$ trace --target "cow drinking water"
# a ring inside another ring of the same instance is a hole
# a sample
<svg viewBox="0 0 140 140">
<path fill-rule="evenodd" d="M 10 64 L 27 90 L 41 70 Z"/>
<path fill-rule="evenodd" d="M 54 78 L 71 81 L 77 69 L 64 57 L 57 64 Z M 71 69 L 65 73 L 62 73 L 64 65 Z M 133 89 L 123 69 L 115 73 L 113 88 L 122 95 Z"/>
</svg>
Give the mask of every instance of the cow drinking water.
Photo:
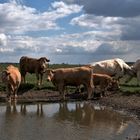
<svg viewBox="0 0 140 140">
<path fill-rule="evenodd" d="M 105 74 L 93 74 L 93 81 L 95 88 L 99 87 L 100 89 L 100 95 L 103 96 L 101 95 L 106 95 L 106 93 L 108 89 L 112 90 L 116 90 L 119 89 L 118 81 L 114 79 L 110 76 Z"/>
</svg>

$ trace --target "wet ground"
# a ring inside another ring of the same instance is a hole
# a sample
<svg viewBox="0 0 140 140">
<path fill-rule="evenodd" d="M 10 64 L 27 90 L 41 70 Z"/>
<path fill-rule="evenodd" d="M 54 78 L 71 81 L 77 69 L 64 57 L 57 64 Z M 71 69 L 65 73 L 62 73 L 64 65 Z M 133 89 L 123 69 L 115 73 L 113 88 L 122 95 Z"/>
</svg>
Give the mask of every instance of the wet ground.
<svg viewBox="0 0 140 140">
<path fill-rule="evenodd" d="M 116 92 L 109 92 L 109 95 L 105 97 L 101 98 L 94 98 L 90 101 L 96 102 L 100 104 L 106 106 L 114 108 L 112 109 L 122 110 L 127 112 L 135 116 L 140 120 L 140 94 L 134 93 L 136 94 L 132 93 L 134 94 L 127 93 L 123 93 L 118 91 Z M 17 103 L 26 103 L 43 102 L 49 102 L 47 103 L 53 102 L 51 103 L 58 102 L 63 102 L 60 98 L 58 91 L 54 91 L 46 89 L 38 90 L 34 90 L 32 89 L 25 92 L 19 93 L 17 101 L 19 102 Z M 85 93 L 80 94 L 78 93 L 74 93 L 70 94 L 67 94 L 66 97 L 66 101 L 71 101 L 69 102 L 76 101 L 81 101 L 86 100 L 87 96 L 87 94 Z M 5 92 L 0 92 L 0 102 L 6 102 L 6 97 Z"/>
<path fill-rule="evenodd" d="M 116 92 L 110 92 L 109 91 L 108 96 L 101 98 L 96 97 L 91 100 L 86 101 L 87 95 L 86 93 L 79 94 L 79 93 L 66 94 L 66 101 L 64 101 L 60 100 L 60 96 L 58 92 L 59 91 L 54 91 L 46 89 L 38 90 L 30 89 L 32 90 L 24 91 L 26 92 L 19 93 L 17 100 L 17 104 L 32 104 L 43 103 L 55 103 L 59 104 L 61 103 L 63 104 L 68 102 L 69 103 L 74 103 L 78 101 L 82 101 L 86 102 L 91 105 L 91 104 L 94 105 L 94 104 L 102 106 L 111 108 L 111 110 L 116 110 L 122 113 L 125 113 L 127 117 L 128 116 L 135 118 L 137 121 L 138 127 L 136 127 L 136 129 L 140 129 L 139 127 L 140 125 L 140 94 L 134 93 L 136 94 L 124 93 L 118 91 Z M 131 140 L 139 140 L 140 138 L 139 130 L 137 133 L 133 133 L 133 135 L 125 135 L 126 139 Z M 5 92 L 0 92 L 0 100 L 1 104 L 6 103 L 6 97 Z M 23 108 L 23 112 L 26 113 L 24 106 Z M 62 114 L 60 115 L 64 115 L 66 114 Z M 126 117 L 125 119 L 122 121 L 125 121 Z M 78 120 L 76 121 L 81 121 L 79 120 Z M 128 126 L 131 127 L 131 126 L 132 125 Z M 134 138 L 138 137 L 137 138 L 137 139 Z M 18 106 L 19 109 L 19 105 Z"/>
</svg>

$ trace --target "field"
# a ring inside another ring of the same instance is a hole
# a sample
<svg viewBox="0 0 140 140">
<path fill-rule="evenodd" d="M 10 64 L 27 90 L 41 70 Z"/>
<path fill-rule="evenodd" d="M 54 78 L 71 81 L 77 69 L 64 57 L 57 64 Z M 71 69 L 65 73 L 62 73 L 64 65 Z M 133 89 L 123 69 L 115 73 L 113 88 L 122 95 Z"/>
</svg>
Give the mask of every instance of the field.
<svg viewBox="0 0 140 140">
<path fill-rule="evenodd" d="M 120 91 L 125 92 L 127 92 L 131 94 L 132 93 L 139 93 L 140 89 L 140 86 L 138 85 L 137 84 L 137 79 L 135 78 L 133 78 L 130 82 L 126 84 L 125 82 L 124 84 L 124 79 L 121 79 L 120 82 Z M 27 84 L 26 85 L 22 85 L 20 88 L 20 90 L 27 89 L 32 89 L 36 90 L 37 89 L 36 84 L 36 78 L 35 74 L 27 74 L 26 77 Z M 80 66 L 82 65 L 77 65 L 61 64 L 49 64 L 49 68 L 53 69 L 60 68 L 75 67 Z M 41 88 L 42 89 L 49 89 L 54 90 L 55 88 L 51 82 L 47 82 L 45 75 L 44 74 L 43 80 L 43 84 Z M 19 67 L 19 64 L 17 63 L 0 63 L 0 73 L 9 65 L 11 64 L 17 67 Z M 6 90 L 5 89 L 5 85 L 4 87 L 3 83 L 0 83 L 0 91 Z M 69 90 L 71 90 L 70 88 Z"/>
</svg>

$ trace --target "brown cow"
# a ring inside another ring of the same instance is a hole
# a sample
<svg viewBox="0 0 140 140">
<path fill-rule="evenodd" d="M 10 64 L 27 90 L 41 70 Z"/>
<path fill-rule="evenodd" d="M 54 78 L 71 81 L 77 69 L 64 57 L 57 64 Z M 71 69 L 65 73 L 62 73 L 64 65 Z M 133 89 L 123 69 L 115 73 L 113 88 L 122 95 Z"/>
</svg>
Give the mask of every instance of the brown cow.
<svg viewBox="0 0 140 140">
<path fill-rule="evenodd" d="M 85 67 L 76 67 L 74 68 L 63 68 L 52 70 L 47 70 L 47 79 L 48 81 L 52 81 L 52 82 L 58 89 L 61 96 L 61 98 L 65 99 L 65 95 L 64 92 L 65 86 L 76 86 L 76 87 L 82 84 L 82 85 L 86 86 L 86 87 L 88 94 L 88 99 L 90 99 L 92 94 L 93 88 L 92 72 L 91 68 Z"/>
<path fill-rule="evenodd" d="M 21 75 L 17 67 L 15 67 L 12 65 L 9 66 L 5 69 L 7 70 L 2 71 L 1 78 L 3 83 L 5 83 L 7 88 L 7 96 L 9 101 L 11 101 L 11 98 L 13 94 L 15 100 L 17 96 L 17 92 L 21 82 Z"/>
<path fill-rule="evenodd" d="M 34 58 L 31 58 L 24 56 L 20 58 L 20 69 L 23 82 L 25 83 L 25 76 L 27 72 L 33 74 L 31 73 L 35 73 L 37 78 L 37 84 L 39 87 L 41 83 L 42 84 L 43 73 L 45 72 L 48 66 L 48 62 L 50 62 L 50 60 L 45 57 L 42 57 L 38 59 Z"/>
<path fill-rule="evenodd" d="M 118 80 L 112 80 L 114 79 L 110 76 L 105 74 L 93 74 L 93 82 L 95 87 L 99 86 L 100 87 L 101 97 L 103 93 L 105 96 L 106 94 L 107 89 L 109 89 L 114 90 L 119 89 L 119 85 L 117 81 Z"/>
</svg>

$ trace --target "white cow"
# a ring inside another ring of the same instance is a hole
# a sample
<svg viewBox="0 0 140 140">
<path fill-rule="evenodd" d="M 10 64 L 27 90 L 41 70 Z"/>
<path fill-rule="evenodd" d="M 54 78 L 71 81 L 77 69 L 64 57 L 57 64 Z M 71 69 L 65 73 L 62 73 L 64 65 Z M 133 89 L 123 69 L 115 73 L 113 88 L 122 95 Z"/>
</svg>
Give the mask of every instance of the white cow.
<svg viewBox="0 0 140 140">
<path fill-rule="evenodd" d="M 93 68 L 93 72 L 96 73 L 102 74 L 106 74 L 113 77 L 118 80 L 124 76 L 124 75 L 128 75 L 130 77 L 132 75 L 134 75 L 134 73 L 130 66 L 125 63 L 122 59 L 116 58 L 115 59 L 111 59 L 97 62 L 93 63 L 90 63 L 90 66 Z"/>
</svg>

